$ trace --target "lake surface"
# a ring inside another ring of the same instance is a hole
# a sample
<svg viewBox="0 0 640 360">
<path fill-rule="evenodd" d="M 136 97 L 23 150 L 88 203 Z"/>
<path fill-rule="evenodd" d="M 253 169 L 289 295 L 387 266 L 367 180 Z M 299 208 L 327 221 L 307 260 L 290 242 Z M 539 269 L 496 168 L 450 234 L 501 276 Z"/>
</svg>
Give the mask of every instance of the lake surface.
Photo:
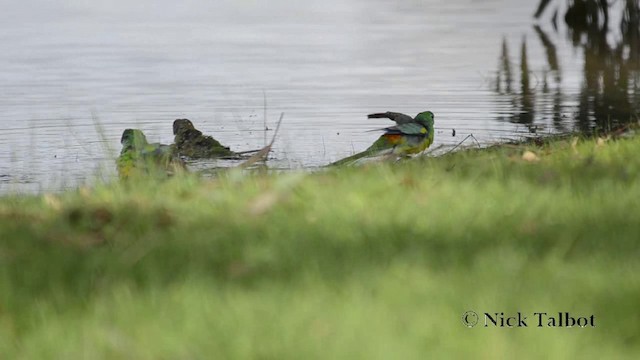
<svg viewBox="0 0 640 360">
<path fill-rule="evenodd" d="M 585 52 L 568 41 L 562 20 L 555 30 L 548 16 L 537 21 L 533 17 L 536 5 L 526 0 L 402 0 L 393 2 L 376 0 L 272 1 L 130 1 L 114 0 L 105 3 L 65 0 L 5 3 L 0 24 L 0 79 L 0 192 L 53 191 L 115 176 L 114 160 L 120 149 L 119 139 L 124 128 L 140 127 L 152 142 L 172 143 L 172 120 L 189 117 L 199 129 L 238 151 L 260 148 L 272 134 L 280 112 L 286 113 L 269 165 L 278 168 L 314 168 L 367 148 L 380 134 L 366 131 L 390 124 L 382 119 L 368 120 L 365 114 L 390 110 L 412 114 L 431 109 L 436 115 L 435 147 L 456 145 L 471 133 L 482 144 L 520 138 L 532 133 L 549 133 L 576 129 L 575 119 L 584 91 Z M 639 103 L 637 69 L 631 69 L 625 93 L 634 106 Z M 587 120 L 598 110 L 585 109 Z M 265 97 L 268 132 L 264 130 Z"/>
</svg>

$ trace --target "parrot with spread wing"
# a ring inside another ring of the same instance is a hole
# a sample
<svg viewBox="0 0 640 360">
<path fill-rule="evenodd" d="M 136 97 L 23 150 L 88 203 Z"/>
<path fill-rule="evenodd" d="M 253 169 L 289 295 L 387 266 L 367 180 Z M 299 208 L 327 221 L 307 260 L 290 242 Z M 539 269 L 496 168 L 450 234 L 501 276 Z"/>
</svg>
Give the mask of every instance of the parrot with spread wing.
<svg viewBox="0 0 640 360">
<path fill-rule="evenodd" d="M 434 115 L 430 110 L 417 114 L 414 119 L 410 116 L 401 113 L 391 112 L 369 114 L 367 118 L 387 118 L 394 121 L 397 125 L 380 129 L 384 132 L 371 146 L 364 151 L 332 163 L 331 165 L 341 165 L 354 163 L 358 160 L 364 158 L 387 156 L 406 156 L 422 152 L 432 144 L 434 139 Z"/>
</svg>

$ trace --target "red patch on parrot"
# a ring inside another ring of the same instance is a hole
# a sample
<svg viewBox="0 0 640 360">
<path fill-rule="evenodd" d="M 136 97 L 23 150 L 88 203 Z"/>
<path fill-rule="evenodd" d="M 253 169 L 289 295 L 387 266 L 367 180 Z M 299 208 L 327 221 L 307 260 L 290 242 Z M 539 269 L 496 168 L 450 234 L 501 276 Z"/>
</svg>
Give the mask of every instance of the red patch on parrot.
<svg viewBox="0 0 640 360">
<path fill-rule="evenodd" d="M 402 135 L 400 134 L 384 134 L 386 135 L 382 135 L 392 144 L 397 144 L 401 141 L 402 137 Z"/>
</svg>

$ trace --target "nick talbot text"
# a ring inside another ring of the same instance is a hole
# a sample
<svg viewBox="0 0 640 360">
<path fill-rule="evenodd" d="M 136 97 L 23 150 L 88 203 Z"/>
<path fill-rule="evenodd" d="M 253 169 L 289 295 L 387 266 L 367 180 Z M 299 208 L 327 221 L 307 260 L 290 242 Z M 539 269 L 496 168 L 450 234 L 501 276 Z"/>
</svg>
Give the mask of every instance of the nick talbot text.
<svg viewBox="0 0 640 360">
<path fill-rule="evenodd" d="M 566 327 L 566 328 L 577 327 L 583 328 L 588 327 L 596 327 L 595 320 L 595 315 L 576 316 L 568 312 L 559 312 L 555 313 L 537 312 L 532 313 L 527 316 L 520 312 L 512 314 L 505 314 L 504 312 L 496 313 L 488 313 L 484 312 L 484 327 L 506 327 L 510 328 L 517 327 L 551 327 L 555 328 Z"/>
</svg>

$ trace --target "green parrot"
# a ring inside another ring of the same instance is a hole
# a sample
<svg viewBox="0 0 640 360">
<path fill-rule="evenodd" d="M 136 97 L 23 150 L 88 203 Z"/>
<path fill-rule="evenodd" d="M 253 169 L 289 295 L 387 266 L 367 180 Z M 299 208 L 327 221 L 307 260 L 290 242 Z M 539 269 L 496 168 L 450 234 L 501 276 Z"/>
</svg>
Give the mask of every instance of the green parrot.
<svg viewBox="0 0 640 360">
<path fill-rule="evenodd" d="M 122 149 L 119 157 L 116 162 L 118 172 L 121 179 L 126 179 L 136 175 L 145 174 L 149 174 L 154 171 L 158 174 L 168 175 L 187 170 L 184 162 L 180 159 L 174 146 L 155 143 L 149 144 L 142 130 L 134 129 L 125 129 L 121 138 Z"/>
<path fill-rule="evenodd" d="M 395 126 L 383 128 L 384 132 L 371 146 L 364 151 L 332 163 L 331 165 L 342 165 L 352 163 L 359 159 L 368 157 L 389 156 L 405 156 L 422 152 L 432 144 L 434 139 L 434 114 L 430 111 L 426 111 L 418 114 L 413 118 L 402 113 L 390 112 L 369 114 L 367 118 L 387 118 L 396 122 Z"/>
<path fill-rule="evenodd" d="M 191 121 L 187 119 L 176 119 L 173 124 L 173 132 L 175 136 L 174 142 L 178 152 L 184 156 L 192 158 L 209 158 L 232 157 L 237 157 L 238 155 L 210 136 L 206 136 L 200 131 L 196 129 Z"/>
</svg>

